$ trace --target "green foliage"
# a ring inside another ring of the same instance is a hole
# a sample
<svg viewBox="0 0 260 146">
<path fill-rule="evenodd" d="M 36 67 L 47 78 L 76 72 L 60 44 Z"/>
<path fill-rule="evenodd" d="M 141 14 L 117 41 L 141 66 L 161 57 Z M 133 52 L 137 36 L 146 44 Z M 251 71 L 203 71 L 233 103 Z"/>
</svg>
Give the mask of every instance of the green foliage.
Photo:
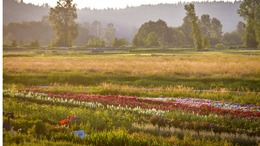
<svg viewBox="0 0 260 146">
<path fill-rule="evenodd" d="M 244 40 L 245 40 L 245 25 L 244 23 L 240 21 L 237 25 L 237 27 L 235 31 L 223 33 L 225 34 L 222 36 L 221 44 L 222 43 L 227 46 L 237 46 L 242 45 Z"/>
<path fill-rule="evenodd" d="M 246 31 L 245 38 L 246 42 L 245 44 L 247 47 L 256 48 L 258 44 L 257 39 L 256 41 L 256 36 L 254 26 L 255 26 L 253 21 L 255 21 L 251 19 L 249 20 L 248 21 L 248 22 L 246 26 Z"/>
<path fill-rule="evenodd" d="M 225 49 L 226 47 L 222 44 L 218 44 L 214 46 L 216 47 L 214 48 L 221 49 Z"/>
<path fill-rule="evenodd" d="M 241 38 L 241 40 L 244 40 L 245 30 L 245 28 L 246 24 L 241 21 L 239 21 L 237 25 L 236 32 L 239 33 L 239 34 Z"/>
<path fill-rule="evenodd" d="M 38 40 L 35 40 L 31 42 L 29 46 L 29 47 L 34 48 L 36 48 L 40 46 L 40 42 L 39 44 Z"/>
<path fill-rule="evenodd" d="M 257 40 L 256 35 L 256 31 L 259 30 L 259 27 L 257 27 L 257 24 L 256 24 L 259 18 L 256 17 L 258 17 L 256 11 L 257 13 L 260 5 L 260 1 L 258 0 L 244 0 L 241 4 L 239 10 L 238 9 L 238 14 L 243 17 L 247 21 L 246 28 L 245 41 L 245 45 L 248 47 L 256 48 L 257 46 L 260 42 L 258 41 Z"/>
<path fill-rule="evenodd" d="M 193 37 L 195 49 L 198 50 L 202 50 L 204 49 L 202 36 L 201 31 L 199 25 L 199 21 L 197 17 L 195 12 L 195 8 L 194 4 L 188 4 L 190 5 L 185 5 L 185 7 L 184 7 L 187 12 L 186 14 L 189 18 L 191 22 L 190 24 L 192 29 L 191 32 L 191 36 Z"/>
<path fill-rule="evenodd" d="M 205 14 L 201 16 L 200 25 L 203 37 L 203 46 L 208 47 L 206 46 L 215 45 L 218 43 L 220 43 L 222 36 L 222 25 L 220 21 L 216 18 L 212 18 L 212 20 L 209 15 L 205 15 Z"/>
<path fill-rule="evenodd" d="M 180 28 L 181 28 L 182 31 L 185 37 L 185 43 L 183 44 L 187 45 L 191 45 L 193 44 L 193 40 L 191 34 L 190 36 L 191 32 L 191 28 L 192 30 L 190 23 L 191 25 L 191 19 L 187 14 L 183 19 L 183 23 Z"/>
<path fill-rule="evenodd" d="M 51 30 L 51 28 L 49 24 L 41 21 L 31 21 L 29 22 L 24 22 L 10 23 L 4 27 L 3 39 L 6 41 L 9 41 L 15 39 L 15 40 L 19 40 L 19 46 L 23 46 L 30 43 L 33 40 L 37 40 L 41 42 L 42 44 L 47 45 L 51 42 L 51 40 L 54 36 Z"/>
<path fill-rule="evenodd" d="M 50 11 L 49 16 L 49 20 L 51 21 L 53 29 L 54 30 L 56 34 L 56 38 L 53 42 L 54 47 L 55 46 L 64 47 L 71 47 L 73 42 L 76 38 L 78 34 L 78 33 L 77 29 L 78 25 L 75 21 L 75 20 L 77 17 L 76 9 L 76 5 L 71 2 L 74 0 L 59 0 L 55 8 L 51 8 Z"/>
<path fill-rule="evenodd" d="M 155 22 L 151 21 L 144 23 L 141 27 L 138 32 L 135 36 L 133 40 L 133 45 L 138 46 L 151 46 L 148 44 L 150 44 L 152 40 L 150 39 L 154 39 L 155 42 L 153 43 L 157 44 L 155 43 L 160 40 L 160 46 L 162 46 L 168 43 L 167 36 L 167 32 L 169 29 L 167 25 L 163 20 L 159 19 L 159 20 Z M 151 37 L 148 40 L 148 36 Z M 156 33 L 156 37 L 155 35 Z M 150 36 L 149 35 L 150 33 Z M 156 39 L 158 40 L 155 40 Z"/>
<path fill-rule="evenodd" d="M 16 40 L 13 40 L 11 44 L 12 47 L 17 47 L 17 43 Z"/>
<path fill-rule="evenodd" d="M 104 28 L 104 31 L 102 35 L 101 34 L 101 38 L 107 39 L 106 40 L 108 44 L 113 46 L 113 43 L 112 45 L 114 38 L 115 40 L 116 34 L 116 28 L 115 28 L 113 23 L 108 23 L 106 28 Z"/>
<path fill-rule="evenodd" d="M 211 27 L 211 21 L 212 21 L 210 17 L 210 15 L 206 14 L 205 14 L 201 16 L 200 23 L 201 29 L 201 33 L 208 38 L 210 37 Z"/>
<path fill-rule="evenodd" d="M 101 40 L 100 38 L 96 37 L 93 38 L 88 40 L 87 47 L 105 47 L 105 42 L 106 44 L 105 40 Z"/>
<path fill-rule="evenodd" d="M 138 32 L 133 39 L 133 45 L 140 47 L 147 47 L 151 46 L 152 47 L 156 47 L 160 46 L 160 48 L 170 47 L 174 47 L 184 45 L 186 42 L 187 44 L 186 39 L 185 30 L 181 27 L 176 28 L 168 27 L 166 23 L 162 20 L 159 19 L 159 20 L 155 22 L 151 21 L 148 22 L 143 24 L 140 28 Z"/>
<path fill-rule="evenodd" d="M 258 43 L 258 48 L 260 48 L 260 4 L 256 6 L 255 15 L 255 26 L 254 27 L 256 35 L 256 39 Z"/>
<path fill-rule="evenodd" d="M 122 47 L 126 45 L 127 45 L 127 41 L 126 38 L 115 38 L 114 40 L 113 38 L 112 45 L 114 47 Z"/>
<path fill-rule="evenodd" d="M 150 32 L 147 37 L 146 40 L 146 44 L 150 47 L 154 47 L 159 46 L 159 38 L 155 32 Z"/>
<path fill-rule="evenodd" d="M 233 46 L 242 45 L 243 43 L 241 37 L 241 36 L 238 32 L 234 31 L 230 33 L 228 32 L 224 33 L 223 38 L 222 36 L 222 40 L 221 42 L 225 45 L 229 46 Z"/>
<path fill-rule="evenodd" d="M 211 27 L 210 31 L 211 29 L 210 35 L 211 33 L 210 37 L 210 41 L 212 45 L 215 45 L 221 41 L 222 33 L 222 25 L 220 21 L 218 19 L 214 18 L 211 20 Z"/>
</svg>

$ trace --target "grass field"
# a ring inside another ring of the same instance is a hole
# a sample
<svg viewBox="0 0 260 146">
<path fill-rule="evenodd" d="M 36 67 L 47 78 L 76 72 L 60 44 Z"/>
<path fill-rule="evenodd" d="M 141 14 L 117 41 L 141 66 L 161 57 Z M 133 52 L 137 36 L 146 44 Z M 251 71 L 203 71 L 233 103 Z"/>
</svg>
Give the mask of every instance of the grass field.
<svg viewBox="0 0 260 146">
<path fill-rule="evenodd" d="M 13 112 L 18 116 L 15 122 L 16 128 L 22 127 L 26 129 L 21 135 L 4 134 L 4 143 L 13 144 L 15 140 L 17 145 L 22 144 L 34 143 L 41 138 L 41 144 L 51 144 L 56 141 L 62 144 L 71 145 L 83 144 L 92 145 L 110 145 L 117 144 L 110 140 L 115 138 L 117 142 L 132 145 L 182 145 L 230 145 L 234 144 L 243 145 L 259 145 L 260 128 L 258 110 L 249 109 L 256 113 L 256 117 L 248 116 L 247 112 L 241 117 L 236 109 L 229 114 L 216 114 L 214 110 L 210 109 L 210 113 L 206 112 L 203 106 L 198 109 L 205 112 L 194 113 L 182 107 L 175 110 L 163 111 L 163 115 L 159 118 L 152 114 L 145 114 L 149 109 L 161 114 L 159 109 L 168 108 L 168 105 L 151 105 L 157 109 L 150 109 L 145 106 L 138 106 L 134 109 L 124 110 L 124 106 L 119 104 L 106 105 L 107 100 L 96 99 L 88 103 L 71 100 L 65 102 L 59 98 L 73 97 L 85 98 L 85 94 L 104 95 L 108 97 L 115 96 L 119 100 L 121 96 L 154 97 L 167 97 L 192 98 L 219 101 L 223 104 L 227 102 L 245 106 L 249 105 L 260 106 L 260 50 L 220 50 L 201 52 L 185 49 L 169 49 L 165 50 L 155 49 L 137 49 L 135 50 L 125 50 L 107 51 L 97 54 L 82 50 L 51 50 L 9 51 L 4 52 L 3 57 L 4 110 Z M 76 130 L 83 129 L 91 136 L 80 140 L 65 134 L 57 132 L 67 130 L 54 122 L 69 114 L 81 115 L 83 122 Z M 162 126 L 166 127 L 169 121 L 178 121 L 174 129 L 157 131 Z M 102 108 L 92 109 L 81 105 L 94 105 L 100 100 L 104 102 Z M 43 133 L 37 130 L 42 125 L 48 130 Z M 145 100 L 141 103 L 154 104 L 149 100 Z M 55 95 L 60 100 L 51 100 Z M 158 119 L 159 123 L 154 124 L 154 120 Z M 48 94 L 44 95 L 38 94 L 38 92 Z M 137 103 L 133 102 L 134 108 Z M 163 120 L 164 125 L 160 125 Z M 43 110 L 45 114 L 41 114 Z"/>
<path fill-rule="evenodd" d="M 137 53 L 139 54 L 128 53 L 120 54 L 116 53 L 96 54 L 77 55 L 81 53 L 76 52 L 67 54 L 48 54 L 44 56 L 32 53 L 26 54 L 35 54 L 29 57 L 22 57 L 16 53 L 8 53 L 4 54 L 3 62 L 4 78 L 4 83 L 11 84 L 19 84 L 28 86 L 37 85 L 45 86 L 56 83 L 89 86 L 98 86 L 106 83 L 118 85 L 125 85 L 151 88 L 158 87 L 181 86 L 191 88 L 195 90 L 209 90 L 222 89 L 240 91 L 260 91 L 260 64 L 259 51 L 254 50 L 242 51 L 229 51 L 207 52 L 183 51 L 182 54 L 180 50 L 171 53 L 154 55 L 154 53 L 148 54 Z"/>
</svg>

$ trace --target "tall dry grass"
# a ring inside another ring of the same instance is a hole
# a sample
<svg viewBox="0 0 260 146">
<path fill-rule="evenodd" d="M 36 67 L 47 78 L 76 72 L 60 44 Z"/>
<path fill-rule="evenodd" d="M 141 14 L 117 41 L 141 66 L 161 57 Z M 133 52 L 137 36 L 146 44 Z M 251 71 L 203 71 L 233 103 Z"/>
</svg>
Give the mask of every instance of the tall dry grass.
<svg viewBox="0 0 260 146">
<path fill-rule="evenodd" d="M 27 71 L 47 73 L 51 71 L 59 71 L 92 72 L 103 72 L 108 73 L 112 72 L 114 73 L 118 72 L 129 73 L 138 75 L 139 74 L 177 74 L 193 76 L 202 76 L 227 77 L 241 77 L 260 76 L 260 56 L 236 55 L 228 55 L 224 54 L 220 55 L 216 54 L 203 54 L 199 55 L 190 55 L 168 56 L 118 56 L 98 56 L 76 57 L 3 57 L 3 71 L 20 72 Z"/>
</svg>

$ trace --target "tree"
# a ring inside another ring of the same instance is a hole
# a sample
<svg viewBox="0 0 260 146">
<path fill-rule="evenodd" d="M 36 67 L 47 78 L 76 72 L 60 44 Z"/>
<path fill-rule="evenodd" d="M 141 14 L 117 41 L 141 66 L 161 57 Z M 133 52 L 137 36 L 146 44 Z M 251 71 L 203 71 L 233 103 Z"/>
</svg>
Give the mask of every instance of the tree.
<svg viewBox="0 0 260 146">
<path fill-rule="evenodd" d="M 114 28 L 114 24 L 112 23 L 108 23 L 106 29 L 105 27 L 102 35 L 103 40 L 104 39 L 106 39 L 110 46 L 112 44 L 112 40 L 115 38 L 116 34 L 116 28 Z"/>
<path fill-rule="evenodd" d="M 238 14 L 246 20 L 246 26 L 245 31 L 246 29 L 245 38 L 245 45 L 248 47 L 253 47 L 253 48 L 257 47 L 258 43 L 260 43 L 260 41 L 257 41 L 256 35 L 256 31 L 260 29 L 259 28 L 257 24 L 256 25 L 258 17 L 257 19 L 259 13 L 257 13 L 259 8 L 260 2 L 259 0 L 244 0 L 241 4 L 239 10 L 238 9 Z"/>
<path fill-rule="evenodd" d="M 260 5 L 258 5 L 256 6 L 255 17 L 255 23 L 254 27 L 256 35 L 256 39 L 258 43 L 258 47 L 260 48 Z"/>
<path fill-rule="evenodd" d="M 40 46 L 40 42 L 39 44 L 38 40 L 35 40 L 31 41 L 31 42 L 29 46 L 32 48 L 36 48 Z"/>
<path fill-rule="evenodd" d="M 193 41 L 193 40 L 190 34 L 191 34 L 191 29 L 192 29 L 190 24 L 191 22 L 191 20 L 189 16 L 185 16 L 183 19 L 183 24 L 181 25 L 181 29 L 185 37 L 185 44 L 192 45 Z"/>
<path fill-rule="evenodd" d="M 202 15 L 201 18 L 200 23 L 202 35 L 204 36 L 203 39 L 203 46 L 210 46 L 211 34 L 211 20 L 210 15 L 206 14 Z"/>
<path fill-rule="evenodd" d="M 19 42 L 19 46 L 21 46 L 21 48 L 24 44 L 24 43 L 21 39 Z"/>
<path fill-rule="evenodd" d="M 245 28 L 246 24 L 241 21 L 239 21 L 236 27 L 236 31 L 242 36 L 245 32 Z"/>
<path fill-rule="evenodd" d="M 177 47 L 183 45 L 185 45 L 186 41 L 185 35 L 182 29 L 182 27 L 179 27 L 175 28 L 171 28 L 171 31 L 168 32 L 171 32 L 172 36 L 171 40 L 171 44 L 173 47 Z"/>
<path fill-rule="evenodd" d="M 160 40 L 156 33 L 154 32 L 150 32 L 147 37 L 146 40 L 146 44 L 150 47 L 152 47 L 159 46 L 159 40 Z"/>
<path fill-rule="evenodd" d="M 138 32 L 135 36 L 133 40 L 133 44 L 136 46 L 147 46 L 146 41 L 149 34 L 149 33 L 154 32 L 160 39 L 160 45 L 163 46 L 163 45 L 168 43 L 167 40 L 167 32 L 169 28 L 168 29 L 167 23 L 160 19 L 159 20 L 155 22 L 151 21 L 144 23 L 140 28 Z"/>
<path fill-rule="evenodd" d="M 127 45 L 127 40 L 124 38 L 117 38 L 113 39 L 112 43 L 113 47 L 121 47 Z"/>
<path fill-rule="evenodd" d="M 194 4 L 188 4 L 190 5 L 185 5 L 185 7 L 184 7 L 187 12 L 186 11 L 186 15 L 190 18 L 191 22 L 190 24 L 192 29 L 191 32 L 192 37 L 193 37 L 195 49 L 200 50 L 204 49 L 202 36 L 200 28 L 198 24 L 199 22 L 198 17 L 197 17 L 195 12 L 195 8 Z"/>
<path fill-rule="evenodd" d="M 222 33 L 222 25 L 220 21 L 218 19 L 214 18 L 211 20 L 211 40 L 210 40 L 212 45 L 215 45 L 221 41 Z"/>
<path fill-rule="evenodd" d="M 55 8 L 51 8 L 49 14 L 49 18 L 53 28 L 56 34 L 56 37 L 54 41 L 53 40 L 53 45 L 56 46 L 64 47 L 68 47 L 72 46 L 73 41 L 76 39 L 78 33 L 77 29 L 78 25 L 75 21 L 76 17 L 77 19 L 76 5 L 71 3 L 74 0 L 59 0 L 56 5 Z"/>
<path fill-rule="evenodd" d="M 87 45 L 88 47 L 92 47 L 93 45 L 92 39 L 89 39 Z"/>
<path fill-rule="evenodd" d="M 99 47 L 101 43 L 101 41 L 98 37 L 94 37 L 93 40 L 93 46 L 95 47 Z"/>
<path fill-rule="evenodd" d="M 224 34 L 222 38 L 222 43 L 227 46 L 233 46 L 242 45 L 243 42 L 240 35 L 237 31 L 234 31 L 230 33 L 229 32 L 225 33 Z"/>
<path fill-rule="evenodd" d="M 17 47 L 17 43 L 16 40 L 13 40 L 11 43 L 12 48 L 13 47 Z"/>
<path fill-rule="evenodd" d="M 224 45 L 229 46 L 233 46 L 242 45 L 243 43 L 244 36 L 245 30 L 245 25 L 244 23 L 240 21 L 241 22 L 238 22 L 237 26 L 235 31 L 233 31 L 230 33 L 228 32 L 224 33 L 223 37 L 222 35 L 222 39 L 221 41 Z"/>
<path fill-rule="evenodd" d="M 98 21 L 94 21 L 91 25 L 91 34 L 97 37 L 101 37 L 101 32 L 102 26 L 100 22 Z"/>
<path fill-rule="evenodd" d="M 210 15 L 206 14 L 202 15 L 201 18 L 200 23 L 201 27 L 201 31 L 204 36 L 208 38 L 210 38 L 210 34 L 211 24 L 211 20 Z"/>
</svg>

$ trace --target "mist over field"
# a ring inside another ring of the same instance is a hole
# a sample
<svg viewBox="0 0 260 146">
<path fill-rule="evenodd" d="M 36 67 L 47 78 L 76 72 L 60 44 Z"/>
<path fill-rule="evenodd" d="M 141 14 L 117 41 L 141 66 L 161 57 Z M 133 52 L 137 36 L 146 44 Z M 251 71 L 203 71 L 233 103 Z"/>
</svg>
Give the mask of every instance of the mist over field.
<svg viewBox="0 0 260 146">
<path fill-rule="evenodd" d="M 173 27 L 177 27 L 182 24 L 185 13 L 184 7 L 185 3 L 179 3 L 177 4 L 168 4 L 148 5 L 144 5 L 136 7 L 128 7 L 124 9 L 111 9 L 111 8 L 99 10 L 92 9 L 86 8 L 78 10 L 77 9 L 78 17 L 76 20 L 80 25 L 82 29 L 80 32 L 86 33 L 81 35 L 77 37 L 82 37 L 81 36 L 87 37 L 87 33 L 91 35 L 90 25 L 96 21 L 101 22 L 102 27 L 106 28 L 107 24 L 112 23 L 117 31 L 116 34 L 117 37 L 122 37 L 127 38 L 128 42 L 131 42 L 134 36 L 137 32 L 139 27 L 145 22 L 151 21 L 156 21 L 160 19 L 164 20 L 169 26 Z M 196 12 L 199 17 L 204 14 L 208 14 L 212 17 L 214 17 L 220 20 L 223 26 L 223 32 L 230 32 L 234 31 L 238 22 L 244 20 L 237 13 L 237 11 L 241 2 L 195 2 Z M 19 3 L 13 0 L 4 0 L 3 5 L 3 23 L 6 25 L 11 22 L 34 21 L 41 21 L 43 16 L 48 15 L 49 9 L 49 5 L 37 6 L 31 4 Z M 51 34 L 42 38 L 38 37 L 43 40 L 41 41 L 45 44 L 50 41 Z M 81 38 L 78 38 L 76 44 L 81 45 L 87 42 Z M 23 37 L 27 38 L 26 33 L 23 33 Z M 48 30 L 50 34 L 52 29 L 48 28 Z M 4 36 L 9 34 L 4 31 Z M 32 31 L 34 30 L 28 30 L 25 32 Z M 36 32 L 41 33 L 41 30 Z M 41 28 L 44 29 L 46 32 L 46 28 Z"/>
<path fill-rule="evenodd" d="M 232 146 L 260 146 L 260 0 L 247 0 L 231 2 L 203 2 L 168 4 L 146 5 L 121 9 L 94 9 L 84 8 L 78 10 L 73 0 L 57 0 L 56 6 L 50 7 L 47 3 L 40 6 L 24 3 L 23 0 L 4 0 L 3 11 L 3 75 L 2 103 L 3 115 L 3 144 L 15 146 L 26 145 L 40 146 L 44 145 L 79 146 L 83 145 L 104 146 Z"/>
</svg>

